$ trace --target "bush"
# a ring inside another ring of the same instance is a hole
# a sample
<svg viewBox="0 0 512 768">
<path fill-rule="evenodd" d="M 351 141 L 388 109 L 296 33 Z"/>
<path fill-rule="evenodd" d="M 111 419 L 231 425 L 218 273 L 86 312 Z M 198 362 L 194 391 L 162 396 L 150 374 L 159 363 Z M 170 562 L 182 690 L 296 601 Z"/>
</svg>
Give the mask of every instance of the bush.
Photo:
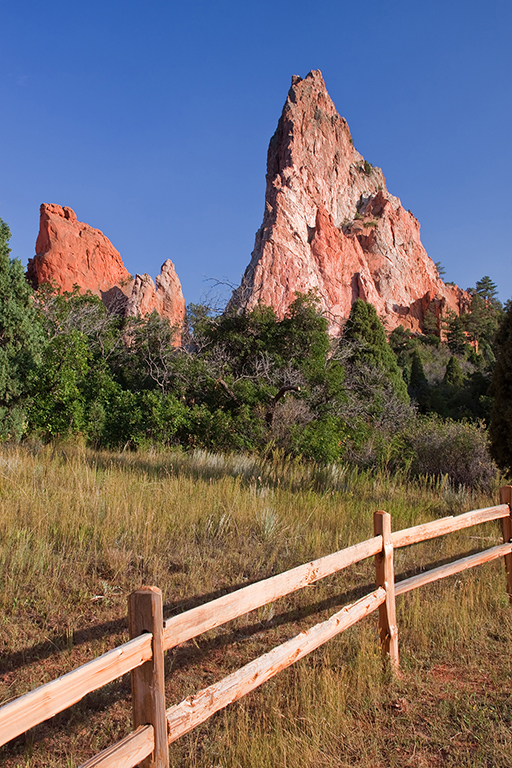
<svg viewBox="0 0 512 768">
<path fill-rule="evenodd" d="M 418 419 L 414 428 L 408 435 L 408 442 L 413 452 L 411 471 L 417 475 L 430 475 L 439 476 L 448 475 L 452 483 L 490 491 L 497 472 L 497 467 L 490 455 L 487 437 L 483 427 L 467 422 L 444 421 L 436 417 Z"/>
</svg>

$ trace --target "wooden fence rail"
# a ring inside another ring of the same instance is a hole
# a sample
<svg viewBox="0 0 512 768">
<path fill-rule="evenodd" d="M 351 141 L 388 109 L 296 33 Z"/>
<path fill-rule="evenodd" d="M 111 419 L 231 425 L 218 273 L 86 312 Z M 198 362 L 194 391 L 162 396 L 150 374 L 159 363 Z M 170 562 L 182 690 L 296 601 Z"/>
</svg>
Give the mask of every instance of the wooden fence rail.
<svg viewBox="0 0 512 768">
<path fill-rule="evenodd" d="M 0 746 L 79 701 L 88 694 L 130 671 L 132 678 L 133 733 L 83 764 L 82 768 L 169 768 L 168 745 L 229 704 L 253 690 L 279 672 L 374 611 L 379 610 L 379 632 L 382 650 L 396 670 L 399 663 L 395 597 L 424 585 L 498 558 L 504 557 L 507 579 L 507 592 L 512 603 L 512 485 L 500 489 L 500 505 L 437 520 L 399 531 L 391 532 L 391 516 L 385 512 L 375 512 L 373 538 L 233 592 L 164 621 L 162 611 L 162 593 L 155 587 L 143 587 L 129 597 L 129 624 L 131 640 L 65 675 L 7 704 L 0 708 Z M 164 683 L 164 653 L 175 646 L 372 556 L 375 560 L 376 590 L 342 609 L 329 618 L 294 637 L 212 685 L 166 710 Z M 503 544 L 397 582 L 394 573 L 394 550 L 496 519 L 502 519 Z"/>
</svg>

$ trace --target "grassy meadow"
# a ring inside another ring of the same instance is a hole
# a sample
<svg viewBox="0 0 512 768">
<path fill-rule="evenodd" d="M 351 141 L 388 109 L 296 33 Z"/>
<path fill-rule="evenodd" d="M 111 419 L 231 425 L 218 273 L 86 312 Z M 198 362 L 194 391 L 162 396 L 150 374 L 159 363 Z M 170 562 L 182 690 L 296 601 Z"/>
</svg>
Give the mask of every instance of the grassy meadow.
<svg viewBox="0 0 512 768">
<path fill-rule="evenodd" d="M 126 453 L 94 452 L 76 444 L 0 446 L 0 703 L 6 702 L 66 672 L 125 641 L 127 595 L 142 585 L 154 584 L 163 590 L 165 618 L 227 592 L 372 536 L 374 509 L 390 511 L 394 529 L 498 503 L 499 478 L 492 496 L 451 486 L 448 481 L 364 471 L 342 466 L 322 468 L 277 456 L 267 462 L 250 456 L 171 451 Z M 394 678 L 381 662 L 375 613 L 170 746 L 171 764 L 191 768 L 286 768 L 368 766 L 509 766 L 512 741 L 512 609 L 506 596 L 503 562 L 495 562 L 397 598 L 401 674 Z M 374 580 L 373 562 L 366 561 L 181 646 L 166 655 L 167 707 L 212 682 L 371 590 Z M 76 766 L 130 731 L 130 681 L 127 675 L 0 749 L 0 765 L 11 767 Z M 501 542 L 501 527 L 497 521 L 396 552 L 397 578 Z"/>
</svg>

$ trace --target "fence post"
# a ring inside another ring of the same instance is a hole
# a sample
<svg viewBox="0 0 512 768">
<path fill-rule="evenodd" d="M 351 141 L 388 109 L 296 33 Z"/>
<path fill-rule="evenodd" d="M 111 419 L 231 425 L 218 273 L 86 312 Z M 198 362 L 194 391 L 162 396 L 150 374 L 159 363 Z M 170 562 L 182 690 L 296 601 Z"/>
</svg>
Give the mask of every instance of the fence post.
<svg viewBox="0 0 512 768">
<path fill-rule="evenodd" d="M 393 545 L 391 538 L 391 517 L 389 513 L 377 510 L 374 514 L 374 536 L 382 535 L 383 541 L 382 551 L 375 555 L 376 580 L 377 587 L 383 587 L 386 592 L 386 600 L 379 608 L 379 633 L 383 655 L 389 656 L 391 666 L 394 670 L 398 670 L 399 665 L 398 632 L 396 618 L 394 563 Z"/>
<path fill-rule="evenodd" d="M 152 646 L 153 654 L 152 659 L 131 671 L 133 726 L 134 730 L 140 726 L 150 724 L 154 726 L 154 752 L 139 764 L 140 768 L 169 768 L 169 753 L 166 716 L 165 711 L 164 662 L 163 639 L 163 610 L 162 593 L 158 588 L 149 586 L 140 588 L 129 596 L 129 625 L 130 639 L 150 631 L 153 636 Z"/>
<path fill-rule="evenodd" d="M 500 489 L 500 503 L 509 505 L 511 512 L 509 516 L 502 519 L 503 542 L 506 543 L 512 541 L 512 486 L 505 486 Z M 509 600 L 512 604 L 512 553 L 504 556 L 507 579 L 507 592 L 509 596 Z"/>
</svg>

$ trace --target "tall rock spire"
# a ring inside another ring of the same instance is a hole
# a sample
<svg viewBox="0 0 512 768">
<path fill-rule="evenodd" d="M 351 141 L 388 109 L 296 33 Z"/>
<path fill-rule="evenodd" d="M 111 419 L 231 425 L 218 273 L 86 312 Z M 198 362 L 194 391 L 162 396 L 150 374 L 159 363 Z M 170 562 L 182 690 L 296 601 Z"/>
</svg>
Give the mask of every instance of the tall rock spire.
<svg viewBox="0 0 512 768">
<path fill-rule="evenodd" d="M 438 276 L 436 267 L 421 244 L 419 223 L 387 189 L 382 171 L 368 163 L 354 148 L 346 120 L 339 115 L 326 89 L 321 71 L 309 72 L 305 79 L 294 76 L 282 114 L 268 150 L 266 195 L 263 223 L 256 235 L 254 251 L 239 288 L 234 293 L 229 306 L 247 310 L 260 303 L 272 306 L 281 318 L 295 297 L 295 292 L 317 291 L 333 331 L 348 317 L 353 302 L 358 298 L 372 303 L 390 331 L 401 324 L 414 330 L 421 329 L 425 312 L 431 304 L 438 318 L 448 307 L 459 314 L 468 299 L 467 294 L 456 286 L 448 286 Z"/>
</svg>

